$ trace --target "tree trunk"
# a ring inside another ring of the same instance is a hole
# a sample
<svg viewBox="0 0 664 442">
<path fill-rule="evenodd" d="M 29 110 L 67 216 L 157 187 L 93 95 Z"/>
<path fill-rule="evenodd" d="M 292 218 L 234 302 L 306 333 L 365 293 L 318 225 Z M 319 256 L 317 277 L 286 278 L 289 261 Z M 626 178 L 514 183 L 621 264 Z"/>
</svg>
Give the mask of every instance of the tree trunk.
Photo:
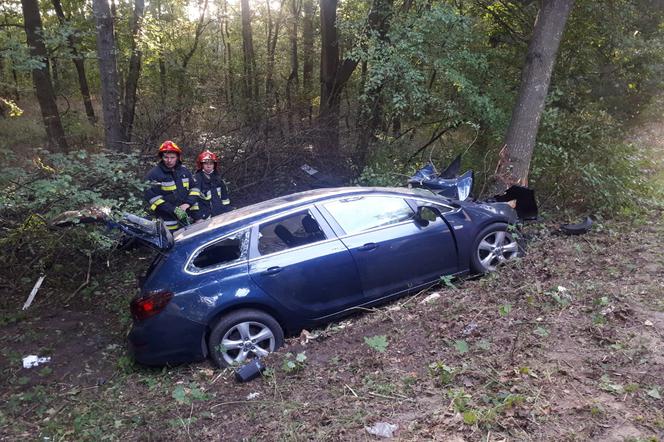
<svg viewBox="0 0 664 442">
<path fill-rule="evenodd" d="M 219 13 L 220 32 L 223 48 L 224 46 L 224 54 L 223 63 L 224 61 L 225 95 L 226 101 L 230 106 L 234 106 L 234 85 L 232 67 L 232 56 L 230 38 L 228 27 L 227 1 L 223 1 Z"/>
<path fill-rule="evenodd" d="M 313 71 L 314 63 L 313 59 L 314 55 L 314 36 L 313 27 L 314 5 L 313 0 L 303 0 L 303 73 L 303 87 L 305 96 L 309 99 L 313 84 Z"/>
<path fill-rule="evenodd" d="M 289 29 L 290 53 L 290 62 L 291 70 L 287 80 L 286 87 L 287 116 L 288 128 L 291 133 L 293 129 L 293 115 L 292 96 L 295 89 L 295 93 L 299 87 L 299 73 L 298 50 L 297 40 L 298 34 L 298 28 L 301 0 L 290 0 L 290 19 L 291 21 Z"/>
<path fill-rule="evenodd" d="M 178 97 L 182 99 L 184 91 L 184 85 L 186 81 L 186 76 L 189 62 L 190 62 L 198 47 L 200 39 L 205 27 L 205 16 L 208 6 L 208 0 L 204 0 L 203 7 L 198 21 L 196 25 L 193 45 L 183 58 L 181 66 L 181 74 L 178 86 Z"/>
<path fill-rule="evenodd" d="M 250 124 L 254 124 L 256 117 L 256 102 L 259 96 L 258 89 L 258 83 L 256 65 L 253 44 L 253 39 L 251 23 L 251 12 L 248 0 L 241 0 L 241 14 L 242 30 L 243 52 L 243 93 L 245 100 L 245 106 Z"/>
<path fill-rule="evenodd" d="M 557 52 L 562 38 L 566 22 L 575 0 L 544 0 L 535 23 L 533 34 L 530 41 L 522 74 L 521 84 L 505 139 L 505 144 L 500 153 L 497 167 L 490 190 L 494 195 L 501 192 L 514 184 L 527 185 L 529 169 L 541 117 L 544 107 Z"/>
<path fill-rule="evenodd" d="M 92 104 L 89 88 L 85 71 L 84 60 L 77 48 L 78 41 L 74 34 L 70 33 L 67 38 L 67 43 L 72 55 L 72 59 L 77 73 L 79 86 L 83 101 L 87 117 L 90 123 L 94 125 L 96 122 L 96 118 Z M 67 21 L 60 0 L 52 0 L 52 3 L 60 24 L 64 26 Z"/>
<path fill-rule="evenodd" d="M 339 67 L 339 44 L 337 35 L 336 22 L 337 0 L 320 0 L 321 48 L 320 83 L 321 84 L 320 97 L 319 123 L 321 131 L 320 138 L 326 150 L 337 151 L 339 147 L 339 123 L 340 95 L 335 92 L 336 78 Z"/>
<path fill-rule="evenodd" d="M 383 117 L 383 102 L 381 94 L 384 84 L 382 80 L 375 82 L 371 82 L 371 86 L 367 87 L 363 85 L 362 94 L 366 97 L 365 101 L 361 107 L 360 114 L 358 121 L 360 129 L 359 134 L 357 163 L 362 168 L 366 162 L 370 143 L 375 139 L 376 133 L 381 125 Z M 389 19 L 392 15 L 393 4 L 392 0 L 374 0 L 369 15 L 369 30 L 371 34 L 377 36 L 377 43 L 379 50 L 386 48 L 390 43 L 387 35 L 390 27 Z M 370 73 L 371 65 L 368 69 Z"/>
<path fill-rule="evenodd" d="M 46 47 L 41 36 L 42 26 L 38 2 L 37 0 L 21 0 L 24 19 L 24 25 L 31 56 L 42 63 L 42 67 L 35 67 L 32 71 L 33 82 L 48 137 L 51 144 L 58 146 L 60 150 L 67 151 L 68 147 L 56 102 L 48 70 Z"/>
<path fill-rule="evenodd" d="M 132 24 L 132 39 L 131 46 L 132 50 L 130 58 L 128 76 L 125 84 L 123 114 L 121 123 L 123 136 L 123 140 L 127 142 L 131 141 L 137 96 L 137 90 L 141 67 L 142 52 L 138 46 L 138 42 L 144 13 L 144 0 L 135 0 L 134 10 Z"/>
<path fill-rule="evenodd" d="M 93 0 L 93 11 L 95 16 L 97 32 L 97 47 L 100 75 L 102 106 L 106 148 L 123 151 L 125 145 L 122 142 L 122 132 L 120 122 L 120 100 L 118 76 L 116 62 L 116 50 L 111 12 L 107 0 Z"/>
</svg>

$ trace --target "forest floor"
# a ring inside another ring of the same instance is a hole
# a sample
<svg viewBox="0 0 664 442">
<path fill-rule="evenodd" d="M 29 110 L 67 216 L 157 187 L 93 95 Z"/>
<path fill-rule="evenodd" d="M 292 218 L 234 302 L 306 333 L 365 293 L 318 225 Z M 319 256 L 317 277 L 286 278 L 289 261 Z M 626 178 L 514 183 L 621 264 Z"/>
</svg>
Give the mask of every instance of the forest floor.
<svg viewBox="0 0 664 442">
<path fill-rule="evenodd" d="M 560 440 L 645 441 L 664 440 L 664 209 L 662 193 L 629 221 L 600 220 L 587 235 L 572 237 L 557 235 L 554 221 L 528 225 L 528 256 L 483 278 L 449 283 L 353 317 L 287 342 L 284 349 L 266 359 L 267 371 L 263 377 L 245 384 L 236 383 L 232 371 L 216 369 L 208 362 L 172 368 L 150 369 L 134 366 L 124 350 L 129 322 L 127 303 L 134 292 L 135 260 L 112 272 L 93 294 L 82 302 L 36 303 L 26 312 L 0 311 L 0 440 L 373 440 L 367 428 L 381 422 L 395 425 L 394 437 L 401 440 L 493 441 L 512 440 Z M 660 117 L 635 129 L 632 140 L 647 149 L 658 165 L 650 171 L 652 182 L 664 188 L 664 122 Z M 52 357 L 50 362 L 32 369 L 22 369 L 21 358 L 30 354 Z"/>
</svg>

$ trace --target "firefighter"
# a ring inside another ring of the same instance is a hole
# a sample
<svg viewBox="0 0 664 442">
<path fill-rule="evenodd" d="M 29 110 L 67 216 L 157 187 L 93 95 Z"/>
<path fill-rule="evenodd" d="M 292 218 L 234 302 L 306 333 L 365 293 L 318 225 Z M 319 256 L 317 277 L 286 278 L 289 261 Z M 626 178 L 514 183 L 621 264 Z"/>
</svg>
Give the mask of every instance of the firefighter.
<svg viewBox="0 0 664 442">
<path fill-rule="evenodd" d="M 215 216 L 230 210 L 230 201 L 227 188 L 218 170 L 219 158 L 213 153 L 207 150 L 198 155 L 196 162 L 197 171 L 194 175 L 194 180 L 195 184 L 191 192 L 198 197 L 196 201 L 190 210 L 192 216 L 196 222 Z"/>
<path fill-rule="evenodd" d="M 160 159 L 159 163 L 150 170 L 145 179 L 151 186 L 144 192 L 144 197 L 148 204 L 150 209 L 157 217 L 162 219 L 166 227 L 173 232 L 181 227 L 189 224 L 187 210 L 196 202 L 196 195 L 190 191 L 190 185 L 194 182 L 191 172 L 182 164 L 181 159 L 182 150 L 171 140 L 162 142 L 158 152 Z"/>
</svg>

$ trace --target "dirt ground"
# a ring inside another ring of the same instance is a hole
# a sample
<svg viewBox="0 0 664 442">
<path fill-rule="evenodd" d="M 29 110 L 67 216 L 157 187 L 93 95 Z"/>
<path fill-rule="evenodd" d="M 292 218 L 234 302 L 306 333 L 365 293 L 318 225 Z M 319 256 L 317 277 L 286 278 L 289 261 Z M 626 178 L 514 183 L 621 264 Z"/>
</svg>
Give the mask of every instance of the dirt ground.
<svg viewBox="0 0 664 442">
<path fill-rule="evenodd" d="M 285 348 L 265 360 L 268 369 L 263 377 L 243 385 L 235 382 L 232 371 L 216 369 L 208 362 L 172 368 L 150 369 L 134 366 L 126 354 L 124 340 L 129 324 L 127 306 L 137 265 L 132 261 L 108 276 L 114 290 L 93 292 L 84 302 L 40 304 L 39 300 L 24 314 L 19 306 L 0 315 L 0 440 L 374 440 L 370 427 L 387 422 L 397 440 L 493 441 L 522 440 L 664 441 L 664 213 L 661 202 L 654 201 L 643 214 L 628 221 L 599 220 L 588 235 L 573 237 L 559 235 L 553 222 L 527 225 L 529 255 L 491 275 L 472 280 L 451 282 L 289 340 Z M 664 153 L 662 121 L 642 126 L 634 141 Z M 22 369 L 21 358 L 30 354 L 52 357 L 50 362 L 36 368 Z M 652 181 L 662 180 L 662 155 L 654 155 L 660 162 Z"/>
</svg>

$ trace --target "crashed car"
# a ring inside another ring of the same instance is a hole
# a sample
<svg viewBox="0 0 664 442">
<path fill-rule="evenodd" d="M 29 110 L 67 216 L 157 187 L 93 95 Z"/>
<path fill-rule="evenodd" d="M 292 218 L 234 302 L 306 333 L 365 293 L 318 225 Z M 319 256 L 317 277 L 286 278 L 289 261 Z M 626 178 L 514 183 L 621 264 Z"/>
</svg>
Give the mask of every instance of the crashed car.
<svg viewBox="0 0 664 442">
<path fill-rule="evenodd" d="M 161 223 L 128 217 L 120 223 L 125 231 L 158 249 L 159 253 L 140 284 L 140 293 L 131 302 L 133 325 L 128 337 L 130 352 L 138 363 L 150 365 L 176 364 L 209 358 L 220 367 L 243 363 L 249 358 L 264 356 L 280 347 L 285 336 L 328 322 L 357 310 L 417 291 L 440 280 L 441 276 L 488 272 L 521 254 L 518 236 L 511 226 L 517 219 L 516 211 L 503 201 L 491 204 L 459 201 L 422 189 L 349 187 L 311 190 L 251 205 L 182 229 L 171 235 Z"/>
</svg>

